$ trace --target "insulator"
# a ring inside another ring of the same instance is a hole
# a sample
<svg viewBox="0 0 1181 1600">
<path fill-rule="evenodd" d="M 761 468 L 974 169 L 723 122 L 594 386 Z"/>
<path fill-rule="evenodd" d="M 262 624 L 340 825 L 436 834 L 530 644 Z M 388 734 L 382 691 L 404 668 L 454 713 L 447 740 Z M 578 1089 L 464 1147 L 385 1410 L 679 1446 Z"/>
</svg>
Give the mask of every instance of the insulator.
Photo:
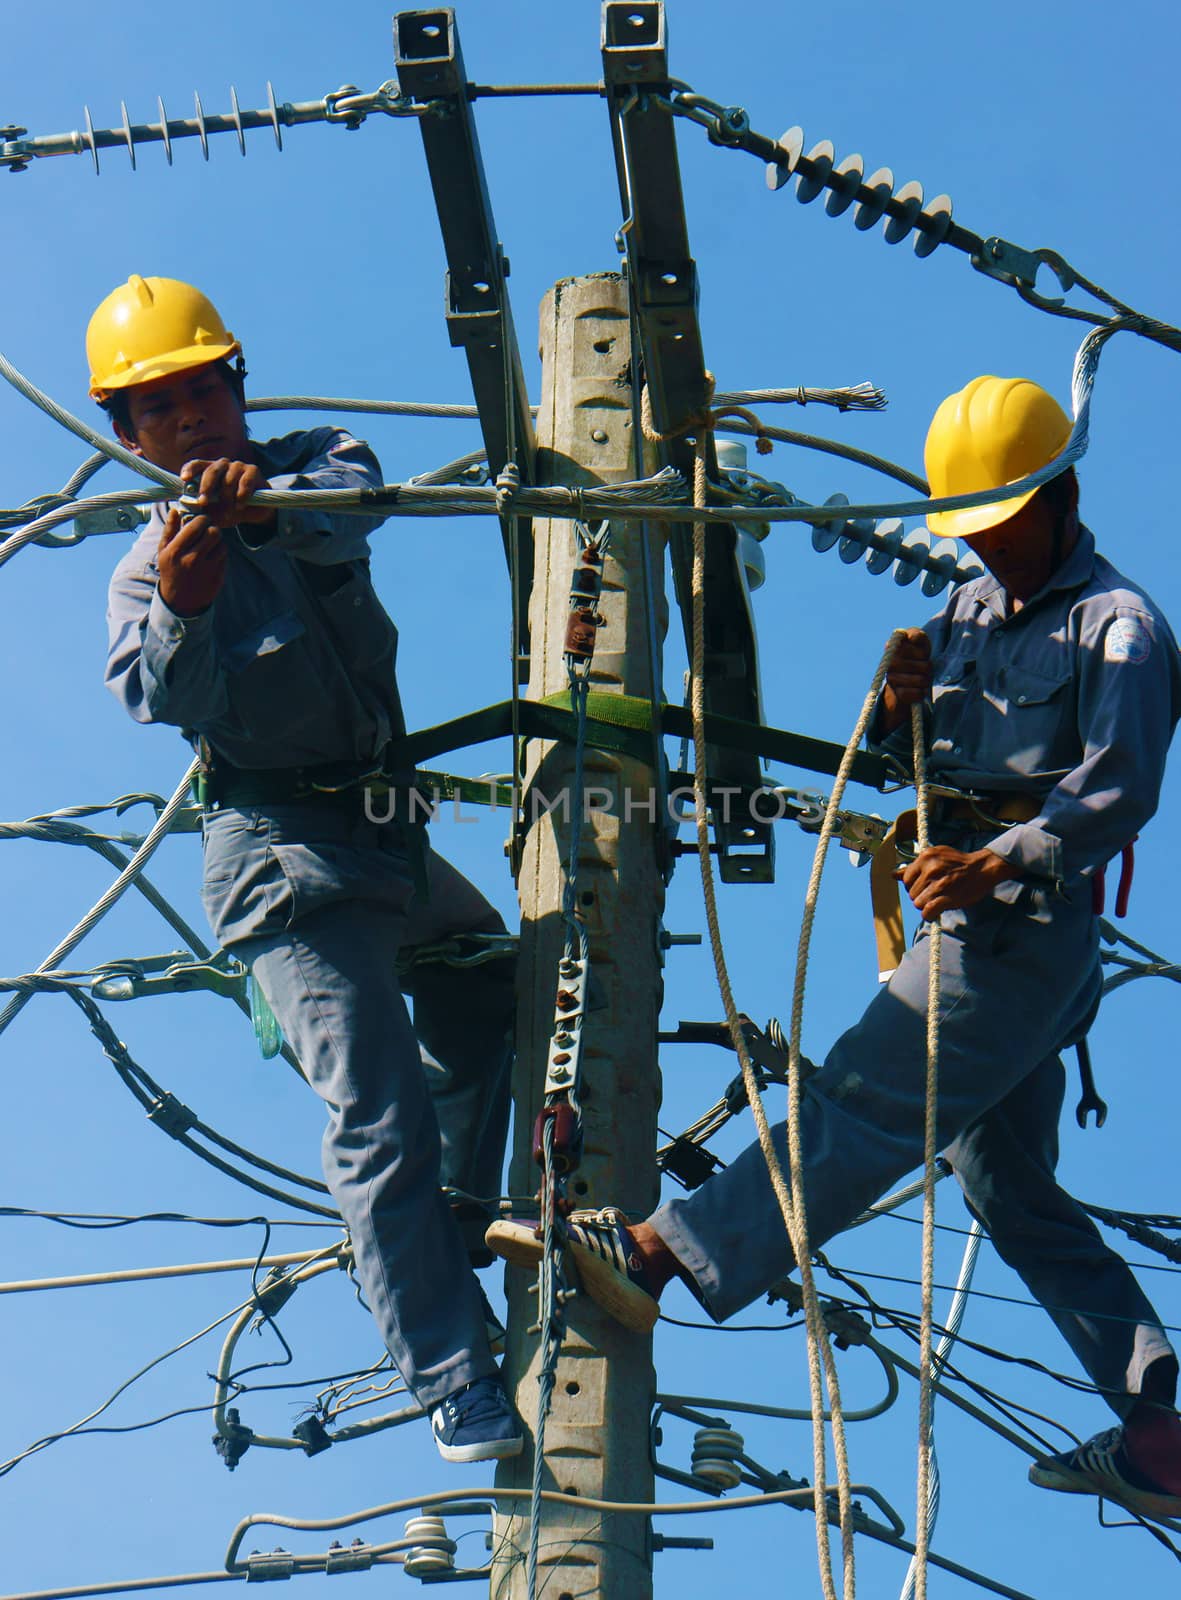
<svg viewBox="0 0 1181 1600">
<path fill-rule="evenodd" d="M 830 193 L 825 205 L 826 214 L 834 217 L 842 214 L 851 204 L 864 177 L 864 163 L 860 154 L 853 154 L 840 162 L 833 172 Z"/>
<path fill-rule="evenodd" d="M 925 231 L 917 231 L 914 240 L 914 253 L 923 259 L 933 253 L 950 229 L 952 221 L 952 202 L 950 196 L 942 193 L 928 204 L 922 214 L 930 227 Z"/>
<path fill-rule="evenodd" d="M 231 85 L 230 92 L 233 119 L 241 156 L 246 157 L 246 147 L 240 107 L 235 86 Z"/>
<path fill-rule="evenodd" d="M 911 180 L 895 191 L 893 172 L 885 166 L 865 178 L 862 156 L 854 154 L 836 162 L 833 144 L 826 140 L 819 142 L 804 156 L 805 131 L 797 126 L 787 130 L 777 142 L 779 159 L 766 165 L 766 182 L 773 191 L 782 188 L 795 175 L 797 198 L 804 204 L 816 199 L 826 188 L 829 192 L 825 208 L 830 216 L 839 216 L 855 203 L 854 225 L 865 231 L 884 218 L 883 234 L 889 244 L 897 244 L 913 232 L 915 253 L 922 259 L 931 254 L 946 237 L 952 225 L 952 201 L 945 193 L 936 197 L 924 208 L 922 184 Z"/>
<path fill-rule="evenodd" d="M 921 586 L 922 592 L 929 597 L 939 594 L 947 585 L 955 580 L 959 554 L 958 547 L 954 540 L 942 539 L 931 549 L 931 561 L 936 570 L 928 569 L 923 578 Z"/>
<path fill-rule="evenodd" d="M 736 552 L 744 570 L 748 588 L 753 592 L 764 585 L 766 578 L 766 560 L 762 544 L 746 528 L 736 528 Z"/>
<path fill-rule="evenodd" d="M 900 543 L 899 555 L 894 568 L 894 581 L 901 586 L 907 586 L 917 578 L 923 570 L 924 563 L 930 554 L 930 537 L 926 529 L 917 529 L 905 535 Z"/>
<path fill-rule="evenodd" d="M 742 1480 L 742 1468 L 738 1458 L 744 1453 L 745 1443 L 742 1435 L 727 1427 L 706 1427 L 695 1432 L 691 1465 L 692 1475 L 708 1483 L 720 1492 L 737 1486 Z"/>
<path fill-rule="evenodd" d="M 787 130 L 777 142 L 781 155 L 781 161 L 768 163 L 766 170 L 766 182 L 773 191 L 784 187 L 796 169 L 804 144 L 804 133 L 801 127 L 796 126 Z"/>
<path fill-rule="evenodd" d="M 894 244 L 901 242 L 911 231 L 916 217 L 922 209 L 923 193 L 922 183 L 911 181 L 902 186 L 895 195 L 897 202 L 905 208 L 905 213 L 902 217 L 895 215 L 886 217 L 883 228 L 883 235 L 887 243 Z"/>
<path fill-rule="evenodd" d="M 448 1538 L 445 1521 L 441 1516 L 419 1516 L 408 1520 L 405 1526 L 405 1539 L 427 1539 L 445 1541 L 449 1548 L 438 1548 L 417 1546 L 407 1549 L 403 1564 L 406 1575 L 422 1578 L 455 1571 L 454 1554 L 455 1547 Z"/>
<path fill-rule="evenodd" d="M 121 130 L 126 144 L 132 170 L 136 170 L 135 143 L 132 134 L 131 126 L 125 101 L 120 101 L 122 120 Z"/>
<path fill-rule="evenodd" d="M 865 232 L 876 223 L 884 213 L 886 205 L 893 195 L 894 178 L 892 170 L 887 167 L 876 170 L 865 182 L 862 190 L 870 190 L 870 196 L 859 202 L 854 213 L 854 226 Z"/>
<path fill-rule="evenodd" d="M 166 110 L 162 97 L 158 95 L 157 103 L 161 132 L 165 155 L 168 166 L 173 166 L 173 154 Z"/>
<path fill-rule="evenodd" d="M 841 528 L 841 536 L 838 546 L 838 555 L 844 564 L 852 564 L 860 560 L 866 552 L 868 543 L 874 533 L 874 523 L 872 518 L 857 518 L 848 520 Z"/>
<path fill-rule="evenodd" d="M 815 145 L 806 158 L 811 170 L 807 172 L 801 171 L 797 179 L 797 199 L 802 203 L 809 203 L 817 198 L 829 181 L 833 169 L 834 147 L 830 141 L 824 140 Z"/>
<path fill-rule="evenodd" d="M 812 545 L 814 550 L 822 553 L 831 549 L 844 534 L 846 525 L 844 521 L 837 519 L 812 525 Z M 847 496 L 839 492 L 829 497 L 824 503 L 827 506 L 844 506 L 850 503 Z"/>
<path fill-rule="evenodd" d="M 209 157 L 208 128 L 199 92 L 194 91 L 195 115 L 203 158 L 208 163 Z"/>
<path fill-rule="evenodd" d="M 883 574 L 889 569 L 896 557 L 904 535 L 904 526 L 900 518 L 891 518 L 879 522 L 872 536 L 865 554 L 866 568 L 874 576 Z"/>
<path fill-rule="evenodd" d="M 592 603 L 599 598 L 602 584 L 602 568 L 588 565 L 583 565 L 575 568 L 571 579 L 570 596 L 571 602 L 582 604 Z"/>
</svg>

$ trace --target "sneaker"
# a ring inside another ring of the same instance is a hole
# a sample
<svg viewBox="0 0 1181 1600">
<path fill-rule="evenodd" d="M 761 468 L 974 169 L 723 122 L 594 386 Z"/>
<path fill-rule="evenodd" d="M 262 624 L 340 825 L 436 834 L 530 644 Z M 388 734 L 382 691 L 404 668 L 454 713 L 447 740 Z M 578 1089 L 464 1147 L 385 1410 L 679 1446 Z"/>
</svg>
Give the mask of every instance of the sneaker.
<svg viewBox="0 0 1181 1600">
<path fill-rule="evenodd" d="M 1123 1426 L 1115 1426 L 1075 1448 L 1034 1463 L 1029 1470 L 1029 1480 L 1038 1486 L 1069 1493 L 1094 1494 L 1116 1502 L 1128 1509 L 1150 1518 L 1161 1519 L 1181 1518 L 1181 1497 L 1170 1493 L 1134 1466 L 1128 1455 Z"/>
<path fill-rule="evenodd" d="M 505 1350 L 506 1330 L 481 1287 L 479 1291 L 486 1336 L 491 1353 L 495 1356 L 501 1356 Z"/>
<path fill-rule="evenodd" d="M 511 1458 L 521 1453 L 524 1443 L 522 1428 L 498 1376 L 488 1376 L 473 1381 L 448 1396 L 430 1410 L 430 1421 L 437 1448 L 444 1460 L 456 1463 L 468 1463 Z"/>
<path fill-rule="evenodd" d="M 565 1247 L 579 1281 L 593 1300 L 624 1326 L 636 1332 L 649 1332 L 659 1317 L 658 1300 L 650 1293 L 642 1260 L 636 1250 L 623 1213 L 613 1207 L 598 1211 L 574 1212 L 564 1221 Z M 531 1224 L 501 1220 L 490 1225 L 485 1237 L 489 1249 L 515 1266 L 534 1267 L 542 1258 L 543 1244 L 539 1229 Z"/>
</svg>

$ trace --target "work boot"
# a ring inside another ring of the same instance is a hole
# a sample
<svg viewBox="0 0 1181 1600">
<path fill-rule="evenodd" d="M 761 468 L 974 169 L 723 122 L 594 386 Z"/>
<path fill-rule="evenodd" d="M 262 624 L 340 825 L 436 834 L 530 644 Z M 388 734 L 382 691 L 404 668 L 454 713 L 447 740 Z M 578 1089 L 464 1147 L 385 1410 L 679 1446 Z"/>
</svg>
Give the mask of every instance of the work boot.
<svg viewBox="0 0 1181 1600">
<path fill-rule="evenodd" d="M 1092 1494 L 1114 1501 L 1129 1510 L 1154 1519 L 1181 1519 L 1181 1496 L 1137 1463 L 1137 1445 L 1140 1428 L 1133 1432 L 1121 1424 L 1099 1434 L 1081 1445 L 1034 1463 L 1029 1470 L 1029 1480 L 1036 1485 L 1067 1493 Z"/>
<path fill-rule="evenodd" d="M 598 1211 L 573 1212 L 559 1225 L 565 1252 L 583 1289 L 611 1316 L 632 1331 L 649 1332 L 659 1317 L 659 1304 L 650 1287 L 645 1268 L 621 1210 L 608 1208 Z M 540 1230 L 533 1224 L 503 1220 L 491 1224 L 485 1236 L 488 1248 L 511 1264 L 524 1267 L 536 1267 L 543 1255 L 543 1241 Z"/>
</svg>

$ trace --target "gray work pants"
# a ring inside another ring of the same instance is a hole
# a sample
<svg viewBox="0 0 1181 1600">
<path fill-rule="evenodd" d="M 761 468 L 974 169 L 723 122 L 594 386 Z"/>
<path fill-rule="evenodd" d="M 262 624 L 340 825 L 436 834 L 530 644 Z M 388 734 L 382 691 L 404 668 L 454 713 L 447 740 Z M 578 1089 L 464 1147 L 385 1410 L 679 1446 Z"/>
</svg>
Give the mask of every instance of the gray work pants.
<svg viewBox="0 0 1181 1600">
<path fill-rule="evenodd" d="M 1162 1358 L 1173 1373 L 1173 1353 L 1156 1315 L 1122 1258 L 1105 1246 L 1091 1221 L 1053 1179 L 1064 1076 L 1057 1052 L 1081 1038 L 1093 1017 L 1100 989 L 1096 928 L 1085 883 L 1071 902 L 1025 889 L 1015 905 L 991 899 L 968 911 L 944 914 L 941 971 L 938 1142 L 952 1161 L 970 1207 L 987 1227 L 999 1252 L 1051 1314 L 1090 1376 L 1119 1414 L 1126 1413 L 1149 1365 Z M 802 1159 L 810 1244 L 819 1248 L 922 1161 L 929 939 L 924 928 L 895 973 L 802 1088 Z M 755 1143 L 692 1195 L 662 1205 L 650 1222 L 688 1271 L 708 1311 L 720 1322 L 756 1298 L 794 1265 L 761 1151 Z M 787 1170 L 785 1127 L 779 1123 L 773 1136 Z"/>
<path fill-rule="evenodd" d="M 429 902 L 418 903 L 400 828 L 367 821 L 356 804 L 269 807 L 265 813 L 223 809 L 205 816 L 205 905 L 218 939 L 253 971 L 305 1073 L 329 1110 L 322 1152 L 325 1179 L 350 1232 L 359 1278 L 386 1346 L 416 1399 L 429 1406 L 463 1385 L 497 1370 L 487 1345 L 480 1296 L 455 1221 L 439 1187 L 443 1146 L 426 1074 L 436 1077 L 447 1128 L 447 1182 L 485 1195 L 499 1192 L 507 1107 L 512 979 L 483 967 L 469 1005 L 465 975 L 415 973 L 416 1023 L 428 1046 L 421 1055 L 395 969 L 397 950 L 408 942 L 432 942 L 456 931 L 499 931 L 500 919 L 469 882 L 433 852 L 428 856 Z"/>
</svg>

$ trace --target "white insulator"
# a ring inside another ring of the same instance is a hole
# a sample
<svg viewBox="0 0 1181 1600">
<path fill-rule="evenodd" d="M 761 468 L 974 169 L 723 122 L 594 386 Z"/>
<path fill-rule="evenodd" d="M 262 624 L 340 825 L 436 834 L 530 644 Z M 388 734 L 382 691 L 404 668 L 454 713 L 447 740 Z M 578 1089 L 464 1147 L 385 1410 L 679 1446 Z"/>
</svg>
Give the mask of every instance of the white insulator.
<svg viewBox="0 0 1181 1600">
<path fill-rule="evenodd" d="M 721 1427 L 710 1427 L 696 1431 L 690 1470 L 694 1476 L 703 1480 L 719 1491 L 734 1488 L 742 1481 L 741 1466 L 738 1459 L 744 1452 L 745 1446 L 743 1436 L 732 1429 Z"/>
<path fill-rule="evenodd" d="M 762 546 L 754 536 L 745 529 L 739 527 L 736 531 L 736 551 L 744 569 L 748 588 L 753 592 L 764 584 L 766 577 L 766 561 Z"/>
<path fill-rule="evenodd" d="M 874 576 L 883 574 L 888 571 L 896 557 L 904 536 L 904 527 L 900 518 L 890 518 L 878 522 L 875 531 L 875 544 L 866 550 L 866 568 Z"/>
<path fill-rule="evenodd" d="M 925 573 L 921 587 L 924 594 L 931 597 L 941 592 L 950 583 L 956 581 L 956 572 L 959 555 L 959 547 L 954 540 L 942 539 L 933 545 L 931 552 L 931 559 L 937 570 L 929 570 Z"/>
<path fill-rule="evenodd" d="M 415 1546 L 406 1551 L 404 1559 L 404 1570 L 407 1575 L 421 1578 L 455 1570 L 454 1555 L 454 1546 L 448 1538 L 445 1521 L 441 1516 L 421 1516 L 407 1520 L 404 1536 L 408 1539 L 427 1539 L 446 1542 L 446 1548 L 437 1548 L 430 1546 Z"/>
<path fill-rule="evenodd" d="M 924 569 L 925 560 L 930 552 L 930 535 L 924 527 L 907 533 L 902 540 L 895 566 L 894 579 L 897 584 L 904 586 L 914 581 Z"/>
</svg>

